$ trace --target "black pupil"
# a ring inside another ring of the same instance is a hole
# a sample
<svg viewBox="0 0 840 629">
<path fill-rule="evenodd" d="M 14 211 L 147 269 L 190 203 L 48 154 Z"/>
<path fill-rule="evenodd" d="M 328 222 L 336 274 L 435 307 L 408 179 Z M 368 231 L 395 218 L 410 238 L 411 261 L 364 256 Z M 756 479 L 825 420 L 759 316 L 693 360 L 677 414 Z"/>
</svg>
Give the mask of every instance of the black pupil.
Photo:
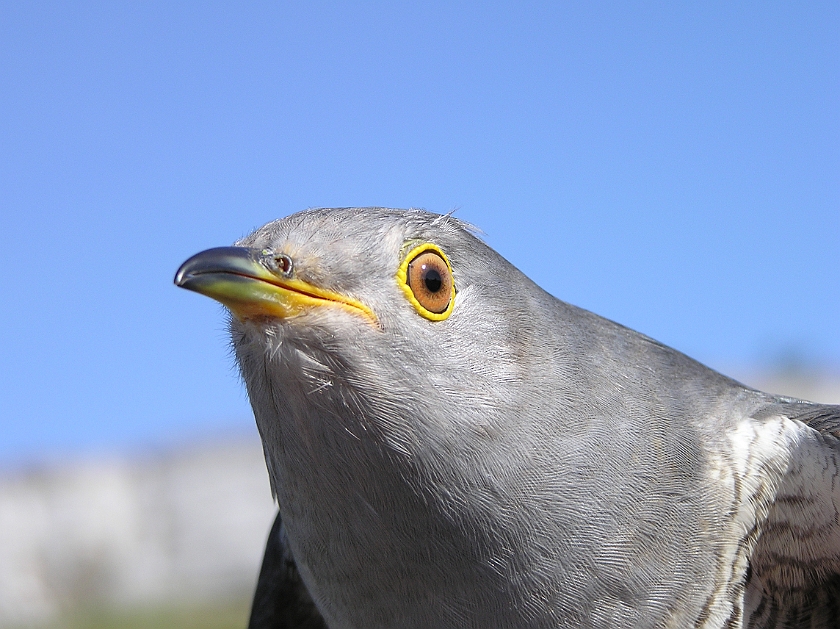
<svg viewBox="0 0 840 629">
<path fill-rule="evenodd" d="M 424 264 L 422 277 L 426 288 L 429 292 L 435 293 L 440 290 L 443 282 L 439 271 L 433 268 L 429 268 Z"/>
</svg>

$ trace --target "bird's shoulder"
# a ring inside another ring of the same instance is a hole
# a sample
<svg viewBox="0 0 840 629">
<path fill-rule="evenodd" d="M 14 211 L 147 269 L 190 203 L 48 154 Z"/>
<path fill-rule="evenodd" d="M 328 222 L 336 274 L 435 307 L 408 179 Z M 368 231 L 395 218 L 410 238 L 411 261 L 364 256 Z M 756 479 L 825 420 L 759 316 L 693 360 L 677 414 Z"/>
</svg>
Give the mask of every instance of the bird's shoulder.
<svg viewBox="0 0 840 629">
<path fill-rule="evenodd" d="M 753 423 L 753 443 L 764 442 L 756 450 L 775 450 L 777 457 L 763 457 L 754 452 L 754 469 L 759 470 L 758 477 L 770 491 L 765 513 L 760 513 L 750 534 L 754 538 L 747 576 L 744 613 L 747 627 L 840 627 L 840 406 L 820 404 L 786 398 L 777 397 L 748 420 Z"/>
</svg>

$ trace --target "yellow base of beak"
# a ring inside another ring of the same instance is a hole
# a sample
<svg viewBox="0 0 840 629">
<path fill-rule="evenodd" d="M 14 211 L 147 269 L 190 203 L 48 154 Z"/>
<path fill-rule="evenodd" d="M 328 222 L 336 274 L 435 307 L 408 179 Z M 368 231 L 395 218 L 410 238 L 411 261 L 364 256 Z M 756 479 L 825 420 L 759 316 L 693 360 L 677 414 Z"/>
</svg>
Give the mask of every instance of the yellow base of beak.
<svg viewBox="0 0 840 629">
<path fill-rule="evenodd" d="M 205 295 L 223 303 L 240 321 L 270 317 L 284 319 L 295 317 L 315 307 L 337 307 L 354 314 L 363 316 L 378 327 L 378 321 L 372 310 L 357 300 L 317 287 L 298 279 L 285 277 L 270 270 L 260 262 L 263 256 L 262 251 L 240 247 L 221 247 L 204 251 L 188 259 L 179 269 L 175 278 L 176 285 Z"/>
</svg>

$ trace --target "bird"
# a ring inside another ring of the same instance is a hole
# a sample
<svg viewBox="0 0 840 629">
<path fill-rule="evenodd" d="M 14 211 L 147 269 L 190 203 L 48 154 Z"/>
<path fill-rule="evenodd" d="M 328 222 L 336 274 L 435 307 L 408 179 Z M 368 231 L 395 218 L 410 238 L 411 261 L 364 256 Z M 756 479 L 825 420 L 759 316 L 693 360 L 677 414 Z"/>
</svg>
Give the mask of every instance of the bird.
<svg viewBox="0 0 840 629">
<path fill-rule="evenodd" d="M 254 412 L 278 514 L 268 539 L 250 617 L 250 629 L 299 628 L 705 628 L 840 627 L 840 407 L 773 395 L 750 388 L 642 334 L 551 296 L 485 243 L 476 228 L 447 213 L 375 208 L 312 208 L 269 223 L 229 247 L 211 248 L 190 258 L 177 270 L 175 284 L 220 301 L 228 310 L 232 350 Z"/>
</svg>

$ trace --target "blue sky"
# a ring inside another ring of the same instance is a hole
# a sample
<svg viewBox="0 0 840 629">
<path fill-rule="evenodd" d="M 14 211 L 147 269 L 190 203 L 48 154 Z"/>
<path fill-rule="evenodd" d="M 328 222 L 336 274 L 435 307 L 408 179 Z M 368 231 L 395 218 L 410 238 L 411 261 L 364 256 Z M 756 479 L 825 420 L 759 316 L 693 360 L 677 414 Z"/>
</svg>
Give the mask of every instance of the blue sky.
<svg viewBox="0 0 840 629">
<path fill-rule="evenodd" d="M 222 308 L 206 298 L 174 288 L 171 277 L 182 260 L 203 248 L 230 243 L 268 220 L 311 206 L 384 205 L 450 211 L 484 229 L 488 242 L 553 294 L 649 334 L 719 369 L 755 369 L 791 352 L 829 369 L 840 367 L 840 206 L 840 9 L 836 3 L 404 3 L 5 3 L 0 4 L 0 188 L 3 278 L 0 404 L 0 465 L 111 450 L 136 451 L 191 439 L 253 430 L 248 404 L 228 353 Z"/>
</svg>

